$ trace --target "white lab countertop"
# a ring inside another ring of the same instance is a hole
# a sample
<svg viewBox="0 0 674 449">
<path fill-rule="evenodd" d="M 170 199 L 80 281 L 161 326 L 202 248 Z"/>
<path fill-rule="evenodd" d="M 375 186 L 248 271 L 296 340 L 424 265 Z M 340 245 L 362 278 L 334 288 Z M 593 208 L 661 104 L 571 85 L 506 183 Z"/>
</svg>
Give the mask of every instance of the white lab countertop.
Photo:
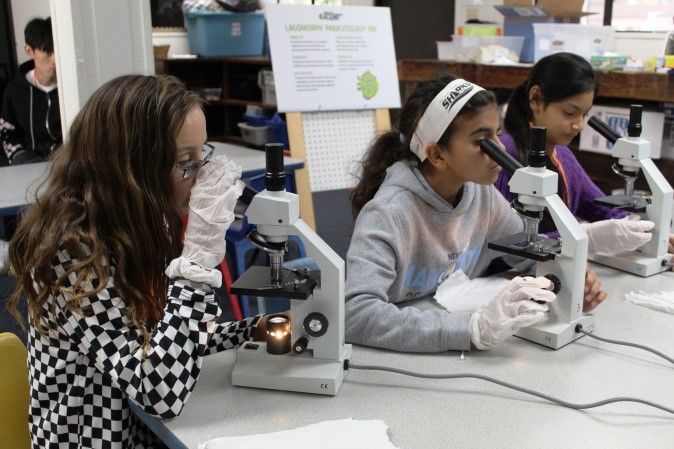
<svg viewBox="0 0 674 449">
<path fill-rule="evenodd" d="M 12 166 L 0 167 L 0 215 L 7 215 L 15 212 L 21 207 L 29 204 L 40 181 L 49 166 L 48 162 Z M 242 177 L 249 177 L 265 173 L 266 160 L 264 151 L 252 149 L 230 144 L 218 142 L 211 142 L 215 147 L 215 154 L 223 154 L 241 164 L 243 172 Z M 302 168 L 304 164 L 302 160 L 284 157 L 284 163 L 287 170 L 293 170 Z"/>
<path fill-rule="evenodd" d="M 164 422 L 168 429 L 191 449 L 212 438 L 255 434 L 291 429 L 327 420 L 350 418 L 359 419 L 381 419 L 388 425 L 390 441 L 399 449 L 451 448 L 671 448 L 674 443 L 674 415 L 638 403 L 622 402 L 582 411 L 573 410 L 478 379 L 429 380 L 376 371 L 349 370 L 338 394 L 334 397 L 231 386 L 230 376 L 235 358 L 234 350 L 205 357 L 203 370 L 192 395 L 178 418 Z M 380 365 L 427 373 L 474 373 L 490 376 L 576 403 L 588 403 L 619 396 L 639 397 L 674 409 L 674 365 L 646 351 L 607 343 L 586 336 L 557 351 L 514 337 L 492 350 L 466 352 L 462 361 L 459 352 L 435 354 L 405 354 L 354 346 L 351 362 L 360 365 Z M 644 278 L 600 266 L 594 266 L 609 297 L 596 311 L 595 335 L 647 345 L 674 357 L 674 315 L 632 304 L 624 299 L 624 292 L 643 290 L 647 292 L 674 291 L 674 273 L 668 272 Z"/>
</svg>

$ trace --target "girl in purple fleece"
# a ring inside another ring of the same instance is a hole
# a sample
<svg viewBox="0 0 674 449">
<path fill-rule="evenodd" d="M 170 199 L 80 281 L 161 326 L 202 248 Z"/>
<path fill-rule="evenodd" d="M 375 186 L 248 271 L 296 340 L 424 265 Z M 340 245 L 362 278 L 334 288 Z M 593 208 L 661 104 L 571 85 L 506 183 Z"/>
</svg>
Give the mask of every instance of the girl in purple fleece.
<svg viewBox="0 0 674 449">
<path fill-rule="evenodd" d="M 558 173 L 558 193 L 571 212 L 581 220 L 594 224 L 583 226 L 590 238 L 590 247 L 597 252 L 612 252 L 635 249 L 648 241 L 651 236 L 649 232 L 654 225 L 651 221 L 617 220 L 628 216 L 627 212 L 595 204 L 593 199 L 606 196 L 589 177 L 567 146 L 585 126 L 585 118 L 599 89 L 598 82 L 590 65 L 583 57 L 574 54 L 562 52 L 542 58 L 533 66 L 528 78 L 512 92 L 503 124 L 504 131 L 499 136 L 507 151 L 524 165 L 528 165 L 527 158 L 530 139 L 530 127 L 535 126 L 547 127 L 547 138 L 546 147 L 548 155 L 547 168 Z M 504 170 L 499 173 L 495 186 L 509 202 L 516 197 L 509 189 L 510 176 Z M 551 218 L 546 212 L 538 231 L 553 237 L 559 236 Z"/>
</svg>

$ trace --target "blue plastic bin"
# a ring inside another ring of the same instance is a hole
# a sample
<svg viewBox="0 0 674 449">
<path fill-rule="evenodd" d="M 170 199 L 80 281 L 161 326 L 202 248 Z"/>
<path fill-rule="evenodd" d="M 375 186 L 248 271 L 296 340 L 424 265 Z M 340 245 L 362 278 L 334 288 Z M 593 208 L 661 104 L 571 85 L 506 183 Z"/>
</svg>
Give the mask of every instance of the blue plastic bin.
<svg viewBox="0 0 674 449">
<path fill-rule="evenodd" d="M 271 129 L 271 140 L 276 143 L 283 143 L 285 149 L 289 149 L 289 140 L 288 135 L 287 126 L 285 122 L 277 112 L 271 119 L 266 121 L 266 125 Z"/>
<path fill-rule="evenodd" d="M 252 116 L 247 114 L 243 114 L 242 116 L 246 123 L 251 126 L 268 126 L 268 122 L 270 118 L 267 116 Z"/>
<path fill-rule="evenodd" d="M 185 21 L 191 53 L 203 56 L 230 56 L 259 55 L 263 54 L 265 21 L 263 13 L 199 12 L 185 12 Z"/>
</svg>

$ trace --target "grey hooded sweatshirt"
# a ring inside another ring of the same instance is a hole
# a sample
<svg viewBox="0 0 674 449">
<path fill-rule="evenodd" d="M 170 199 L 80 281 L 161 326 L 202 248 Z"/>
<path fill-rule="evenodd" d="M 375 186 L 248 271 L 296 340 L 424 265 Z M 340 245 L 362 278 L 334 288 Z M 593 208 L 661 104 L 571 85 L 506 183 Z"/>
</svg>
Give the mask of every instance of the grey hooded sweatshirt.
<svg viewBox="0 0 674 449">
<path fill-rule="evenodd" d="M 491 260 L 504 255 L 487 249 L 488 242 L 523 230 L 522 220 L 510 208 L 508 203 L 493 185 L 479 185 L 469 182 L 464 185 L 461 198 L 456 208 L 443 199 L 431 188 L 414 163 L 400 160 L 388 168 L 385 180 L 373 199 L 368 202 L 359 213 L 347 255 L 345 340 L 352 343 L 405 352 L 438 352 L 470 349 L 469 313 L 450 313 L 438 307 L 417 308 L 404 306 L 422 298 L 430 301 L 439 284 L 455 270 L 462 269 L 471 279 L 483 275 Z"/>
</svg>

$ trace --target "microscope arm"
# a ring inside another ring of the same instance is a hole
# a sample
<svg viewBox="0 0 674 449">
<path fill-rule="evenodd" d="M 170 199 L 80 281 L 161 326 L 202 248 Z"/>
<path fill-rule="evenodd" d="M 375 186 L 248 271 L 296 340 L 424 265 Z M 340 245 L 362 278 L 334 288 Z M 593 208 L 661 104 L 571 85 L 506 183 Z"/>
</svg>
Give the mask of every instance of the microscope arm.
<svg viewBox="0 0 674 449">
<path fill-rule="evenodd" d="M 641 168 L 651 191 L 651 204 L 646 208 L 646 212 L 644 218 L 654 222 L 655 226 L 652 232 L 653 238 L 643 246 L 643 252 L 651 255 L 655 257 L 661 257 L 667 254 L 668 250 L 668 243 L 671 225 L 671 214 L 673 203 L 673 190 L 671 186 L 652 160 L 649 158 L 640 160 Z"/>
<path fill-rule="evenodd" d="M 557 300 L 550 304 L 550 308 L 553 314 L 564 321 L 573 322 L 582 317 L 585 279 L 588 244 L 589 237 L 558 195 L 554 194 L 545 197 L 546 206 L 554 221 L 563 242 L 561 252 L 553 261 L 539 263 L 537 269 L 547 274 L 551 272 L 561 280 L 561 289 L 557 296 Z"/>
<path fill-rule="evenodd" d="M 326 334 L 313 340 L 313 353 L 315 358 L 338 360 L 342 354 L 344 341 L 345 289 L 345 264 L 343 259 L 319 237 L 317 233 L 301 219 L 297 219 L 288 228 L 289 234 L 297 234 L 302 241 L 308 254 L 313 258 L 320 270 L 320 288 L 315 289 L 313 301 L 304 301 L 292 300 L 292 312 L 296 323 L 301 323 L 309 313 L 319 312 L 328 318 L 328 326 Z M 293 341 L 300 337 L 300 327 L 296 325 L 293 329 Z"/>
</svg>

